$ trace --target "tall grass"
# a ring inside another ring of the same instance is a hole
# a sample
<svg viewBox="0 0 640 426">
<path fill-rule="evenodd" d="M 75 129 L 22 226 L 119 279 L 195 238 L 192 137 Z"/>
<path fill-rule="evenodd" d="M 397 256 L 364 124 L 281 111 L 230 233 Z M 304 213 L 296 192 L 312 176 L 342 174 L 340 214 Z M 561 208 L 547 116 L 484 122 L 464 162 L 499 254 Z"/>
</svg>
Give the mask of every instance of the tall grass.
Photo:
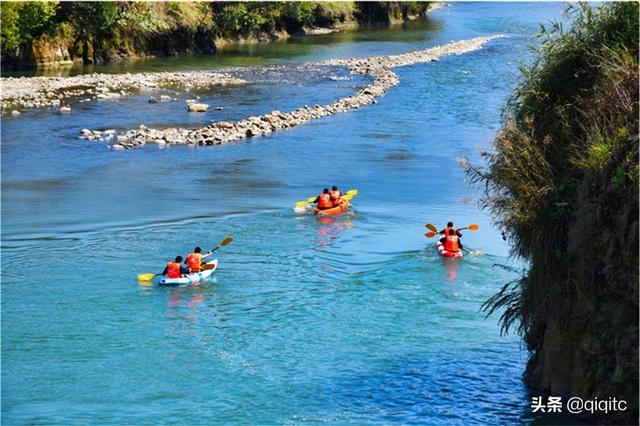
<svg viewBox="0 0 640 426">
<path fill-rule="evenodd" d="M 535 64 L 522 70 L 523 80 L 510 99 L 505 112 L 505 124 L 495 140 L 494 152 L 487 155 L 488 169 L 471 168 L 468 172 L 474 181 L 484 183 L 486 189 L 485 206 L 490 209 L 512 246 L 513 254 L 529 262 L 529 269 L 522 278 L 508 284 L 483 306 L 488 313 L 501 309 L 502 331 L 518 330 L 532 353 L 527 376 L 530 385 L 543 390 L 588 395 L 623 394 L 633 407 L 627 415 L 638 412 L 638 33 L 638 2 L 607 4 L 596 9 L 584 4 L 569 7 L 570 26 L 568 30 L 559 24 L 541 30 Z M 549 371 L 549 365 L 562 366 L 567 372 Z M 572 352 L 558 351 L 558 344 Z"/>
</svg>

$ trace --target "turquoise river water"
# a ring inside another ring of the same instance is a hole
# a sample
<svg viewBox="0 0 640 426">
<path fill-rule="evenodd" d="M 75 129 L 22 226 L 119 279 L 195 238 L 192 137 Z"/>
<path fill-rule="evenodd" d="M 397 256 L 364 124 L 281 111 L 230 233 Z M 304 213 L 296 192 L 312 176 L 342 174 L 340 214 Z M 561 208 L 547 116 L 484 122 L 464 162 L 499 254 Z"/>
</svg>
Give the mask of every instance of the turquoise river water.
<svg viewBox="0 0 640 426">
<path fill-rule="evenodd" d="M 501 109 L 519 78 L 518 65 L 531 59 L 527 48 L 540 24 L 562 18 L 562 3 L 455 3 L 434 12 L 429 19 L 402 27 L 293 39 L 286 43 L 240 47 L 217 56 L 160 59 L 88 70 L 110 72 L 233 67 L 250 81 L 247 86 L 170 94 L 184 100 L 199 95 L 203 101 L 225 109 L 197 115 L 187 113 L 182 101 L 148 104 L 147 97 L 165 92 L 144 93 L 114 101 L 72 102 L 73 113 L 64 116 L 49 108 L 2 118 L 2 424 L 81 424 L 342 423 L 509 424 L 537 422 L 530 413 L 530 398 L 521 380 L 528 354 L 516 336 L 500 337 L 496 316 L 485 319 L 479 306 L 515 275 L 493 265 L 510 263 L 507 246 L 477 203 L 482 189 L 468 185 L 457 158 L 465 156 L 478 165 L 501 124 Z M 216 147 L 147 147 L 123 152 L 109 151 L 104 144 L 77 139 L 80 129 L 180 126 L 200 126 L 214 120 L 235 120 L 276 109 L 287 111 L 307 104 L 326 103 L 359 90 L 367 81 L 337 68 L 313 69 L 299 65 L 307 61 L 408 52 L 457 40 L 498 33 L 509 35 L 469 54 L 397 69 L 400 80 L 377 104 L 255 139 Z M 221 265 L 212 283 L 171 289 L 138 285 L 136 274 L 161 271 L 167 260 L 198 245 L 209 249 L 229 234 L 236 240 L 216 253 Z M 293 214 L 293 204 L 332 184 L 359 190 L 352 214 L 324 220 Z M 464 234 L 465 246 L 474 253 L 459 262 L 444 262 L 424 235 L 427 222 L 443 225 L 449 219 L 460 225 L 478 223 L 481 230 Z"/>
</svg>

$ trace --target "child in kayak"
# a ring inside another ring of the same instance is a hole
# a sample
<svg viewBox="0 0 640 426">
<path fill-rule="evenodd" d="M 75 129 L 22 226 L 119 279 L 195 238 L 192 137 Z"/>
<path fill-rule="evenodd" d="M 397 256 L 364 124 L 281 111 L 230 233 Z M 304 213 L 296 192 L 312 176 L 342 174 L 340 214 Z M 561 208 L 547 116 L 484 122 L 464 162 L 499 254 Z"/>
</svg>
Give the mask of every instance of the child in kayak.
<svg viewBox="0 0 640 426">
<path fill-rule="evenodd" d="M 185 266 L 181 265 L 183 260 L 182 256 L 177 256 L 174 262 L 169 262 L 161 274 L 170 278 L 179 278 L 189 273 L 189 269 Z"/>
<path fill-rule="evenodd" d="M 210 251 L 204 255 L 201 254 L 202 249 L 198 246 L 199 247 L 195 247 L 194 252 L 188 254 L 187 259 L 186 257 L 185 263 L 187 264 L 188 268 L 191 273 L 196 273 L 201 271 L 202 259 L 206 258 L 212 254 L 212 251 Z"/>
<path fill-rule="evenodd" d="M 457 233 L 458 231 L 454 228 L 450 227 L 448 230 L 448 234 L 440 239 L 440 243 L 443 244 L 445 250 L 452 253 L 457 252 L 462 250 L 463 248 L 461 241 Z"/>
<path fill-rule="evenodd" d="M 340 204 L 341 196 L 342 196 L 341 191 L 339 191 L 337 186 L 334 185 L 329 193 L 329 194 L 334 207 Z"/>
<path fill-rule="evenodd" d="M 462 237 L 462 233 L 456 228 L 454 228 L 453 223 L 454 222 L 448 222 L 446 227 L 442 230 L 439 232 L 445 237 L 447 237 L 449 234 L 449 230 L 453 229 L 454 230 L 456 235 L 460 238 Z"/>
<path fill-rule="evenodd" d="M 328 209 L 334 207 L 328 188 L 324 188 L 323 193 L 318 196 L 313 202 L 317 204 L 317 209 L 320 210 Z"/>
</svg>

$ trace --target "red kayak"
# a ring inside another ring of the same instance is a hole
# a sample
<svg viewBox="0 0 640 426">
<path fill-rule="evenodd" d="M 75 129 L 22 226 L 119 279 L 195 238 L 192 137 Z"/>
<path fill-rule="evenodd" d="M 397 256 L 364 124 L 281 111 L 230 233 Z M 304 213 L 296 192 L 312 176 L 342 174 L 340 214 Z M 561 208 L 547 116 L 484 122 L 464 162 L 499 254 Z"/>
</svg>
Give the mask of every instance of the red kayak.
<svg viewBox="0 0 640 426">
<path fill-rule="evenodd" d="M 436 244 L 436 247 L 439 255 L 449 258 L 462 258 L 463 254 L 462 250 L 454 251 L 456 252 L 448 251 L 445 249 L 443 244 L 442 244 L 439 239 Z"/>
<path fill-rule="evenodd" d="M 327 209 L 323 209 L 321 210 L 316 208 L 314 211 L 315 214 L 320 215 L 337 215 L 341 214 L 345 212 L 349 206 L 349 201 L 343 198 L 341 198 L 338 205 L 334 207 Z"/>
</svg>

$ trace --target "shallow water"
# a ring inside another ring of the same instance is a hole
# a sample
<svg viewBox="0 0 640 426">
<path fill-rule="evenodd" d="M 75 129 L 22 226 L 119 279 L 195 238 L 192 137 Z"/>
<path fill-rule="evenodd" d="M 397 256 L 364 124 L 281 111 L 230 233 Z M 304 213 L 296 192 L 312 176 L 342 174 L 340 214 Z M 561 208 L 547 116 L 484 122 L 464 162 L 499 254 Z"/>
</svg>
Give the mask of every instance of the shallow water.
<svg viewBox="0 0 640 426">
<path fill-rule="evenodd" d="M 515 275 L 493 265 L 510 263 L 507 247 L 477 203 L 481 190 L 468 186 L 457 156 L 477 164 L 500 126 L 500 110 L 518 79 L 517 65 L 529 58 L 526 48 L 539 23 L 561 17 L 562 4 L 456 3 L 434 13 L 429 22 L 411 24 L 408 29 L 372 30 L 239 48 L 226 56 L 160 59 L 128 65 L 128 70 L 195 69 L 251 63 L 248 86 L 172 94 L 182 100 L 148 105 L 149 92 L 115 101 L 73 103 L 70 116 L 44 109 L 2 119 L 2 419 L 5 424 L 164 423 L 384 423 L 473 424 L 530 422 L 529 399 L 520 378 L 527 356 L 516 336 L 500 338 L 495 316 L 485 321 L 479 305 Z M 285 111 L 307 104 L 327 103 L 358 90 L 367 80 L 333 68 L 320 71 L 299 65 L 305 61 L 407 52 L 455 40 L 498 33 L 510 35 L 472 53 L 397 69 L 401 81 L 374 105 L 259 138 L 218 147 L 149 147 L 114 153 L 100 143 L 77 139 L 81 127 L 126 129 L 138 126 L 201 126 L 213 120 L 235 120 L 277 109 Z M 236 240 L 219 251 L 220 268 L 211 284 L 174 289 L 141 286 L 134 280 L 137 273 L 161 271 L 166 261 L 199 245 L 210 248 L 229 234 Z M 353 214 L 323 220 L 293 214 L 292 205 L 331 184 L 359 190 Z M 480 223 L 480 232 L 465 232 L 464 245 L 475 253 L 456 263 L 438 258 L 431 240 L 424 239 L 425 223 L 445 224 Z M 225 110 L 196 115 L 185 113 L 183 100 L 196 96 Z"/>
</svg>

